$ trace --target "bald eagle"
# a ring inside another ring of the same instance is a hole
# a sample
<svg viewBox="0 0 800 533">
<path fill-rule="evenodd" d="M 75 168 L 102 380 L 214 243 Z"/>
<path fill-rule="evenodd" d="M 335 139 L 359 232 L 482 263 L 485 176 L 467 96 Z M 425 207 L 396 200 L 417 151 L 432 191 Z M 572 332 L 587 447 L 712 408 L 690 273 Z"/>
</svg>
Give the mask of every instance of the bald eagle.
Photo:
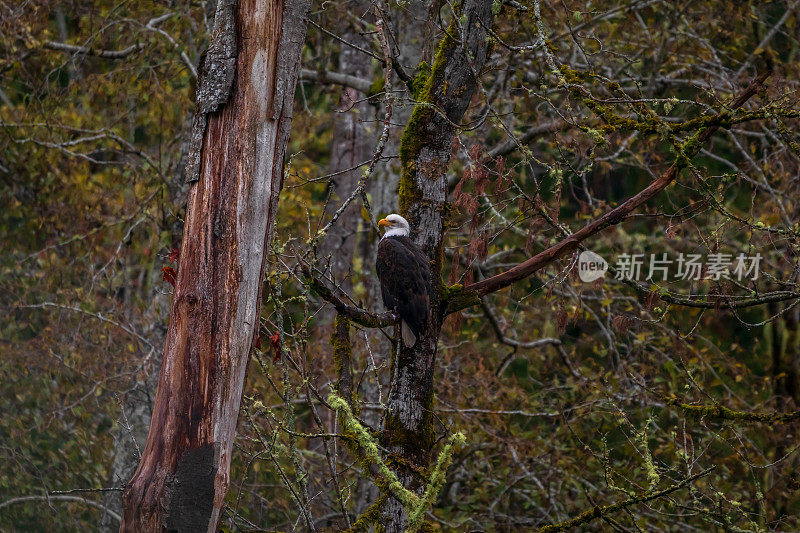
<svg viewBox="0 0 800 533">
<path fill-rule="evenodd" d="M 376 265 L 377 274 L 380 281 L 383 302 L 386 308 L 396 313 L 401 318 L 401 332 L 404 345 L 410 347 L 415 345 L 428 320 L 431 291 L 431 276 L 428 258 L 418 245 L 409 238 L 409 224 L 401 215 L 391 214 L 378 222 L 379 226 L 388 228 L 378 246 Z"/>
</svg>

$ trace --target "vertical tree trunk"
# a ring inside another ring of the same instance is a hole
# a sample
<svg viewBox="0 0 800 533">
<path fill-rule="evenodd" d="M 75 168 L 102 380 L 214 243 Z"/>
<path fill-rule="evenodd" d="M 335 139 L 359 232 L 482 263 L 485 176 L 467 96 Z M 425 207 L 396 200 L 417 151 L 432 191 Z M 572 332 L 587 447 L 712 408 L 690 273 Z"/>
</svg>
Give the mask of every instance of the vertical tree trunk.
<svg viewBox="0 0 800 533">
<path fill-rule="evenodd" d="M 411 117 L 414 98 L 405 83 L 399 82 L 393 70 L 394 79 L 392 85 L 395 97 L 393 104 L 392 125 L 384 153 L 394 157 L 378 164 L 367 186 L 374 214 L 379 218 L 399 211 L 398 188 L 401 171 L 397 156 L 402 132 Z M 435 47 L 434 30 L 441 0 L 425 0 L 405 4 L 402 8 L 391 11 L 391 21 L 392 47 L 396 47 L 397 59 L 406 72 L 413 74 L 421 61 L 430 61 L 431 50 Z M 363 332 L 364 338 L 358 340 L 365 343 L 365 364 L 370 367 L 373 361 L 380 367 L 393 349 L 380 329 L 372 328 Z M 364 377 L 360 391 L 360 397 L 365 403 L 380 404 L 381 392 L 387 392 L 389 377 L 386 372 L 368 372 Z M 379 240 L 371 230 L 367 222 L 361 220 L 363 240 L 360 249 L 365 264 L 374 265 Z M 355 509 L 360 515 L 380 495 L 377 487 L 368 480 L 358 486 Z M 380 283 L 376 275 L 365 278 L 366 291 L 364 307 L 368 309 L 379 309 L 382 305 Z M 369 409 L 359 414 L 361 419 L 372 427 L 380 427 L 383 412 Z M 379 110 L 378 117 L 383 116 L 383 110 Z"/>
<path fill-rule="evenodd" d="M 336 199 L 330 203 L 329 213 L 335 212 L 356 187 L 363 172 L 363 168 L 346 171 L 368 159 L 377 138 L 373 107 L 366 99 L 367 95 L 349 87 L 343 87 L 339 110 L 334 116 L 333 136 L 329 172 L 334 173 L 343 172 L 332 177 L 329 182 Z M 354 263 L 354 255 L 359 234 L 367 241 L 372 238 L 370 228 L 366 226 L 359 212 L 359 205 L 354 201 L 330 229 L 322 242 L 322 257 L 331 256 L 330 273 L 344 292 L 351 292 L 352 281 L 349 275 Z M 364 79 L 371 79 L 372 57 L 349 46 L 342 45 L 338 60 L 338 72 Z M 376 487 L 365 477 L 360 479 L 356 491 L 355 513 L 361 513 L 378 495 Z M 343 39 L 364 48 L 369 48 L 370 44 L 359 32 L 352 21 L 347 20 L 347 13 L 342 9 L 341 15 L 344 27 L 340 34 Z M 338 385 L 339 391 L 351 404 L 358 382 L 354 383 L 350 368 L 342 368 Z M 355 355 L 351 348 L 360 344 L 350 342 L 350 331 L 349 322 L 337 317 L 334 328 L 340 342 L 345 342 L 349 349 L 347 353 Z M 326 307 L 319 315 L 320 323 L 334 325 L 335 312 L 332 307 Z M 345 5 L 349 10 L 361 14 L 369 11 L 369 3 L 359 0 Z M 375 401 L 368 391 L 363 389 L 359 392 L 365 401 Z M 337 363 L 348 365 L 351 359 L 339 355 L 336 359 Z M 364 265 L 370 264 L 374 259 L 374 254 L 364 255 Z M 362 283 L 371 284 L 373 277 L 369 275 Z M 371 383 L 368 376 L 365 382 L 368 390 Z M 370 363 L 365 356 L 362 360 Z"/>
<path fill-rule="evenodd" d="M 433 31 L 438 15 L 438 10 L 441 0 L 417 0 L 391 12 L 391 34 L 394 39 L 391 43 L 392 48 L 396 50 L 397 60 L 408 74 L 412 75 L 421 61 L 430 62 L 431 51 L 435 44 Z M 378 164 L 368 186 L 368 190 L 371 196 L 371 203 L 376 215 L 384 216 L 388 214 L 398 212 L 398 196 L 397 192 L 401 171 L 399 162 L 396 157 L 399 151 L 399 142 L 403 129 L 408 122 L 414 106 L 414 98 L 405 83 L 399 82 L 394 76 L 393 87 L 395 98 L 393 105 L 392 126 L 384 153 L 394 157 Z M 377 247 L 377 241 L 374 246 L 372 258 Z"/>
<path fill-rule="evenodd" d="M 418 232 L 413 237 L 430 258 L 434 285 L 430 318 L 426 330 L 413 348 L 402 347 L 393 363 L 391 391 L 388 400 L 388 412 L 382 438 L 384 446 L 403 459 L 397 470 L 398 478 L 410 489 L 419 489 L 419 472 L 428 467 L 430 452 L 436 440 L 433 413 L 433 389 L 434 365 L 443 317 L 441 275 L 445 223 L 447 182 L 446 175 L 456 129 L 454 125 L 460 123 L 478 84 L 475 74 L 483 67 L 488 51 L 487 35 L 492 23 L 492 0 L 467 0 L 462 5 L 458 20 L 453 20 L 439 46 L 428 77 L 418 97 L 421 102 L 414 110 L 402 138 L 400 149 L 402 172 L 399 189 L 401 213 Z M 395 498 L 389 498 L 386 509 L 386 532 L 404 531 L 407 520 L 402 505 Z"/>
<path fill-rule="evenodd" d="M 233 10 L 237 50 L 232 90 L 228 102 L 209 115 L 200 155 L 199 179 L 190 190 L 178 273 L 160 377 L 147 443 L 141 462 L 125 492 L 122 531 L 216 531 L 228 489 L 230 461 L 248 357 L 258 326 L 261 281 L 283 176 L 283 158 L 291 123 L 292 104 L 310 0 L 283 3 L 266 0 L 240 0 Z"/>
<path fill-rule="evenodd" d="M 800 360 L 798 360 L 798 309 L 795 308 L 788 311 L 784 319 L 786 339 L 785 354 L 786 352 L 786 370 L 785 393 L 788 400 L 791 400 L 793 409 L 797 409 L 800 403 L 798 399 L 800 383 L 798 383 L 800 372 Z"/>
<path fill-rule="evenodd" d="M 330 178 L 329 182 L 334 198 L 329 207 L 330 214 L 339 209 L 343 200 L 350 195 L 355 188 L 363 172 L 362 168 L 351 169 L 369 158 L 371 147 L 374 143 L 375 129 L 366 95 L 350 87 L 343 87 L 338 111 L 334 116 L 333 135 L 329 171 L 337 174 Z M 342 279 L 351 271 L 360 216 L 357 203 L 353 202 L 329 230 L 322 243 L 323 256 L 331 255 L 331 274 L 338 282 L 342 282 L 342 289 L 348 293 L 352 286 L 350 278 Z M 338 72 L 364 79 L 370 79 L 371 57 L 349 46 L 342 45 L 339 56 Z M 369 43 L 354 27 L 352 23 L 347 23 L 341 34 L 343 39 L 364 48 L 369 47 Z M 369 7 L 358 2 L 350 7 L 359 13 Z"/>
</svg>

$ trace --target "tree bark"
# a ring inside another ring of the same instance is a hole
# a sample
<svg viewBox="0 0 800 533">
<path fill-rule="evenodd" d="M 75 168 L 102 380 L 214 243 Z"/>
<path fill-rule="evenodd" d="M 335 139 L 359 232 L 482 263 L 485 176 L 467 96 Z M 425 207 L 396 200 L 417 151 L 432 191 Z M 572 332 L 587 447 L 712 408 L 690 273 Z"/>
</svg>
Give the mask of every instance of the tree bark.
<svg viewBox="0 0 800 533">
<path fill-rule="evenodd" d="M 477 86 L 476 74 L 482 69 L 488 52 L 487 35 L 492 23 L 492 2 L 488 0 L 468 0 L 463 3 L 458 19 L 453 20 L 440 43 L 428 77 L 418 96 L 422 103 L 416 106 L 403 135 L 400 148 L 402 171 L 399 189 L 401 213 L 417 231 L 413 237 L 430 258 L 434 285 L 429 323 L 415 346 L 401 348 L 393 362 L 391 376 L 392 383 L 382 441 L 391 454 L 401 457 L 396 467 L 397 476 L 406 487 L 417 491 L 420 487 L 419 472 L 427 468 L 435 437 L 433 410 L 433 384 L 435 359 L 443 317 L 441 275 L 446 209 L 447 180 L 446 175 L 457 125 L 466 111 Z M 407 521 L 403 506 L 394 498 L 390 498 L 385 509 L 386 532 L 404 531 Z"/>
<path fill-rule="evenodd" d="M 343 87 L 338 111 L 334 116 L 333 137 L 329 170 L 333 175 L 328 182 L 333 198 L 328 209 L 331 213 L 335 212 L 356 187 L 364 168 L 353 168 L 369 158 L 372 144 L 374 144 L 375 129 L 366 95 L 350 87 Z M 353 283 L 348 275 L 351 269 L 360 217 L 357 204 L 353 202 L 346 209 L 337 222 L 329 230 L 322 243 L 322 253 L 324 257 L 331 256 L 330 271 L 333 278 L 340 283 L 343 291 L 350 292 Z M 371 57 L 347 45 L 342 45 L 339 57 L 338 72 L 364 79 L 370 78 Z M 369 47 L 366 39 L 349 23 L 342 29 L 342 38 L 361 47 Z M 369 7 L 359 2 L 352 8 L 360 13 Z"/>
<path fill-rule="evenodd" d="M 246 368 L 253 339 L 258 332 L 261 282 L 283 177 L 283 160 L 291 123 L 292 105 L 310 0 L 286 3 L 263 0 L 240 0 L 233 10 L 237 45 L 232 91 L 226 103 L 209 115 L 200 156 L 200 178 L 190 189 L 177 278 L 159 383 L 146 447 L 135 475 L 126 488 L 121 531 L 217 531 L 229 482 L 230 462 Z"/>
<path fill-rule="evenodd" d="M 335 212 L 356 187 L 365 168 L 353 168 L 369 158 L 377 137 L 373 107 L 366 98 L 369 90 L 368 85 L 360 90 L 343 86 L 338 113 L 334 114 L 333 137 L 329 171 L 334 174 L 328 182 L 334 196 L 329 206 L 329 212 Z M 350 293 L 352 289 L 351 275 L 359 236 L 366 242 L 372 242 L 372 233 L 361 217 L 358 203 L 352 202 L 335 224 L 330 229 L 322 242 L 323 261 L 330 255 L 330 274 L 342 291 Z M 369 374 L 365 379 L 361 391 L 357 390 L 359 383 L 354 381 L 351 365 L 370 364 L 365 350 L 354 351 L 360 344 L 357 339 L 350 340 L 351 329 L 345 317 L 335 317 L 336 311 L 329 305 L 319 315 L 319 322 L 324 326 L 333 325 L 337 346 L 345 347 L 334 359 L 337 365 L 341 365 L 337 389 L 352 406 L 356 395 L 369 402 L 377 402 L 377 394 L 372 394 L 374 387 Z M 338 73 L 360 79 L 371 79 L 372 59 L 368 54 L 342 44 L 338 59 Z M 357 482 L 354 511 L 359 515 L 378 495 L 377 488 L 365 476 Z M 344 23 L 340 34 L 344 40 L 368 49 L 370 44 L 347 17 L 347 13 L 342 9 L 341 17 Z M 360 0 L 346 5 L 348 9 L 360 14 L 369 11 L 369 3 Z M 365 267 L 375 260 L 370 252 L 363 257 Z M 362 282 L 368 286 L 373 283 L 374 276 L 365 276 Z M 376 413 L 369 411 L 367 415 L 373 417 Z"/>
<path fill-rule="evenodd" d="M 408 3 L 401 8 L 393 11 L 390 25 L 392 37 L 390 47 L 396 54 L 397 61 L 411 76 L 421 61 L 430 62 L 433 48 L 435 44 L 434 37 L 435 22 L 438 18 L 438 10 L 442 0 L 421 0 Z M 397 156 L 402 132 L 409 120 L 414 106 L 414 97 L 406 85 L 395 80 L 392 85 L 395 95 L 392 117 L 393 124 L 384 154 L 391 157 L 377 165 L 368 187 L 374 212 L 380 216 L 398 212 L 398 187 L 401 171 Z M 377 248 L 377 242 L 375 242 L 372 258 Z"/>
</svg>

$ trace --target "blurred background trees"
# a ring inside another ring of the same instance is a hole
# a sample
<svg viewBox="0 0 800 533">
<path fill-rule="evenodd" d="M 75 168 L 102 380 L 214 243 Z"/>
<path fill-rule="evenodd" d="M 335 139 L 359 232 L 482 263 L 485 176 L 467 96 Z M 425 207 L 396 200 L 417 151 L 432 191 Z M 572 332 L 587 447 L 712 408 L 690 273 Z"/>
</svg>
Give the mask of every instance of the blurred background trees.
<svg viewBox="0 0 800 533">
<path fill-rule="evenodd" d="M 583 244 L 615 266 L 632 253 L 647 256 L 639 280 L 615 279 L 619 267 L 594 284 L 579 280 L 572 255 L 446 319 L 439 344 L 432 411 L 437 448 L 457 430 L 466 434 L 427 520 L 435 529 L 515 531 L 568 522 L 594 506 L 623 505 L 574 526 L 604 530 L 795 530 L 798 525 L 798 257 L 798 2 L 755 2 L 564 2 L 494 2 L 487 58 L 468 109 L 457 125 L 449 165 L 443 281 L 451 290 L 500 273 L 568 236 L 638 192 L 678 160 L 686 166 L 674 184 L 639 211 Z M 164 336 L 185 207 L 184 168 L 199 58 L 206 45 L 213 3 L 38 2 L 0 2 L 0 337 L 2 382 L 0 432 L 0 523 L 5 531 L 117 529 L 121 486 L 129 480 L 144 444 Z M 435 2 L 330 2 L 312 4 L 284 183 L 262 314 L 262 332 L 250 362 L 223 528 L 234 530 L 341 529 L 357 524 L 357 517 L 381 497 L 326 397 L 341 379 L 342 361 L 333 355 L 334 312 L 299 269 L 298 255 L 341 297 L 372 312 L 383 312 L 373 270 L 376 236 L 370 220 L 398 210 L 399 149 L 403 133 L 448 26 L 458 27 L 460 5 Z M 353 410 L 377 440 L 390 391 L 392 330 L 353 326 L 350 331 Z M 679 255 L 761 256 L 758 279 L 681 279 L 675 274 Z M 773 74 L 740 111 L 718 117 L 732 97 L 766 69 Z M 682 158 L 693 135 L 716 120 L 723 126 L 690 162 Z M 650 255 L 672 259 L 668 278 L 647 278 Z M 362 195 L 357 195 L 323 235 L 319 234 L 354 191 L 374 158 Z"/>
</svg>

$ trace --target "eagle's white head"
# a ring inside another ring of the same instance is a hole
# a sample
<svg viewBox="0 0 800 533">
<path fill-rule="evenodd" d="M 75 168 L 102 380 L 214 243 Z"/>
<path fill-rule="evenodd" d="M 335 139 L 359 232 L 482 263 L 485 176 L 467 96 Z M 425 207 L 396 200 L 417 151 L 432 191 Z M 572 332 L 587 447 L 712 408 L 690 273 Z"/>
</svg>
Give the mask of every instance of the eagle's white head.
<svg viewBox="0 0 800 533">
<path fill-rule="evenodd" d="M 381 219 L 377 225 L 388 228 L 382 238 L 393 236 L 408 236 L 410 232 L 410 227 L 408 221 L 398 214 L 391 214 L 386 216 L 386 218 Z"/>
</svg>

